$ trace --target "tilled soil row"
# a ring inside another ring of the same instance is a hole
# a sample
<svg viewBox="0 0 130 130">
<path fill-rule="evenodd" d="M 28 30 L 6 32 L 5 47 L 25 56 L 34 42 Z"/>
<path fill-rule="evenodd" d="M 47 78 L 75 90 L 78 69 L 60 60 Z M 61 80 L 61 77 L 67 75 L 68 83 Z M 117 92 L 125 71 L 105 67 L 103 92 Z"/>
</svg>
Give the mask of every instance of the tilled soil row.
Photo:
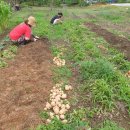
<svg viewBox="0 0 130 130">
<path fill-rule="evenodd" d="M 8 67 L 3 69 L 0 69 L 0 118 L 0 130 L 25 130 L 29 128 L 35 128 L 38 124 L 42 123 L 42 120 L 39 115 L 39 112 L 42 111 L 48 98 L 53 85 L 52 82 L 52 74 L 51 70 L 52 66 L 52 57 L 51 53 L 49 49 L 49 45 L 44 41 L 40 40 L 35 43 L 29 44 L 25 46 L 21 46 L 18 50 L 18 53 L 14 60 L 10 62 Z"/>
<path fill-rule="evenodd" d="M 93 24 L 95 23 L 86 23 L 84 24 L 99 36 L 101 36 L 109 43 L 114 47 L 118 49 L 125 54 L 125 55 L 130 62 L 130 41 L 127 39 L 123 37 L 118 36 L 110 32 L 105 29 L 104 30 L 101 26 L 97 25 Z"/>
</svg>

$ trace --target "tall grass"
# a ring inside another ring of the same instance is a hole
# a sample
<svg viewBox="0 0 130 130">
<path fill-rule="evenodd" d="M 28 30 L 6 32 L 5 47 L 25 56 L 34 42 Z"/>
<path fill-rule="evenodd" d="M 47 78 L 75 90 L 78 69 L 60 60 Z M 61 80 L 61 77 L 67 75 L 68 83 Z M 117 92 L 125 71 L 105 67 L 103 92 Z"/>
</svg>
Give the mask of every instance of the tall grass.
<svg viewBox="0 0 130 130">
<path fill-rule="evenodd" d="M 6 28 L 8 24 L 10 11 L 10 7 L 7 3 L 2 0 L 0 0 L 0 28 L 2 31 Z"/>
</svg>

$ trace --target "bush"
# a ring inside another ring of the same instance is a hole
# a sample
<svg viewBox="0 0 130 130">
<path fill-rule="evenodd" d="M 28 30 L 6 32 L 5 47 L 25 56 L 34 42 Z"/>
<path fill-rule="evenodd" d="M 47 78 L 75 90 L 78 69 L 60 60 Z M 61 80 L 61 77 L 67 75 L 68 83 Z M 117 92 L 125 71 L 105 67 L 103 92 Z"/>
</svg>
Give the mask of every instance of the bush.
<svg viewBox="0 0 130 130">
<path fill-rule="evenodd" d="M 5 2 L 1 0 L 0 1 L 0 27 L 2 31 L 7 27 L 9 19 L 10 11 L 10 6 Z"/>
</svg>

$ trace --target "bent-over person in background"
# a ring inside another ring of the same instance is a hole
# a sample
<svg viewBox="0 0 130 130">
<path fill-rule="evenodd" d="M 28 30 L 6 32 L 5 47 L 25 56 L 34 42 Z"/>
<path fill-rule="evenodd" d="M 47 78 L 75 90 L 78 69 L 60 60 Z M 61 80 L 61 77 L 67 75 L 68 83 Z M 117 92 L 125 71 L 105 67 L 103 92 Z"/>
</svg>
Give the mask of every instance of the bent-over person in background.
<svg viewBox="0 0 130 130">
<path fill-rule="evenodd" d="M 60 24 L 64 21 L 62 21 L 63 15 L 62 13 L 58 13 L 58 15 L 56 15 L 51 19 L 50 23 L 55 25 L 56 24 Z"/>
</svg>

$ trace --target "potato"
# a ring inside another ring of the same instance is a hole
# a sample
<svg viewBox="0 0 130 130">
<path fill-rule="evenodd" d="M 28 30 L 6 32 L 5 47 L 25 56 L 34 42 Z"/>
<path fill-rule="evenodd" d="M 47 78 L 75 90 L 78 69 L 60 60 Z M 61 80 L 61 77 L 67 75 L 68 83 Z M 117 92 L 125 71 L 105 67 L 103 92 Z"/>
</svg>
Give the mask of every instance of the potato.
<svg viewBox="0 0 130 130">
<path fill-rule="evenodd" d="M 68 104 L 65 105 L 66 109 L 70 109 L 70 105 Z"/>
<path fill-rule="evenodd" d="M 63 119 L 66 117 L 64 115 L 60 115 L 60 119 L 64 120 Z"/>
<path fill-rule="evenodd" d="M 68 91 L 70 88 L 67 84 L 65 87 L 65 91 L 66 89 Z"/>
<path fill-rule="evenodd" d="M 52 121 L 49 119 L 47 119 L 47 123 L 50 123 Z"/>
<path fill-rule="evenodd" d="M 54 107 L 56 103 L 53 101 L 51 103 L 52 108 L 53 107 Z"/>
<path fill-rule="evenodd" d="M 62 120 L 62 121 L 65 125 L 68 121 L 66 120 Z"/>
<path fill-rule="evenodd" d="M 53 110 L 55 114 L 59 114 L 59 107 L 57 106 L 56 105 L 53 109 Z"/>
<path fill-rule="evenodd" d="M 53 106 L 49 105 L 51 104 L 47 102 L 46 104 L 46 108 L 49 109 Z"/>
<path fill-rule="evenodd" d="M 66 93 L 65 95 L 64 93 L 62 96 L 62 99 L 66 99 L 67 97 Z"/>
<path fill-rule="evenodd" d="M 64 108 L 60 110 L 59 113 L 61 115 L 65 114 L 66 110 Z"/>
</svg>

